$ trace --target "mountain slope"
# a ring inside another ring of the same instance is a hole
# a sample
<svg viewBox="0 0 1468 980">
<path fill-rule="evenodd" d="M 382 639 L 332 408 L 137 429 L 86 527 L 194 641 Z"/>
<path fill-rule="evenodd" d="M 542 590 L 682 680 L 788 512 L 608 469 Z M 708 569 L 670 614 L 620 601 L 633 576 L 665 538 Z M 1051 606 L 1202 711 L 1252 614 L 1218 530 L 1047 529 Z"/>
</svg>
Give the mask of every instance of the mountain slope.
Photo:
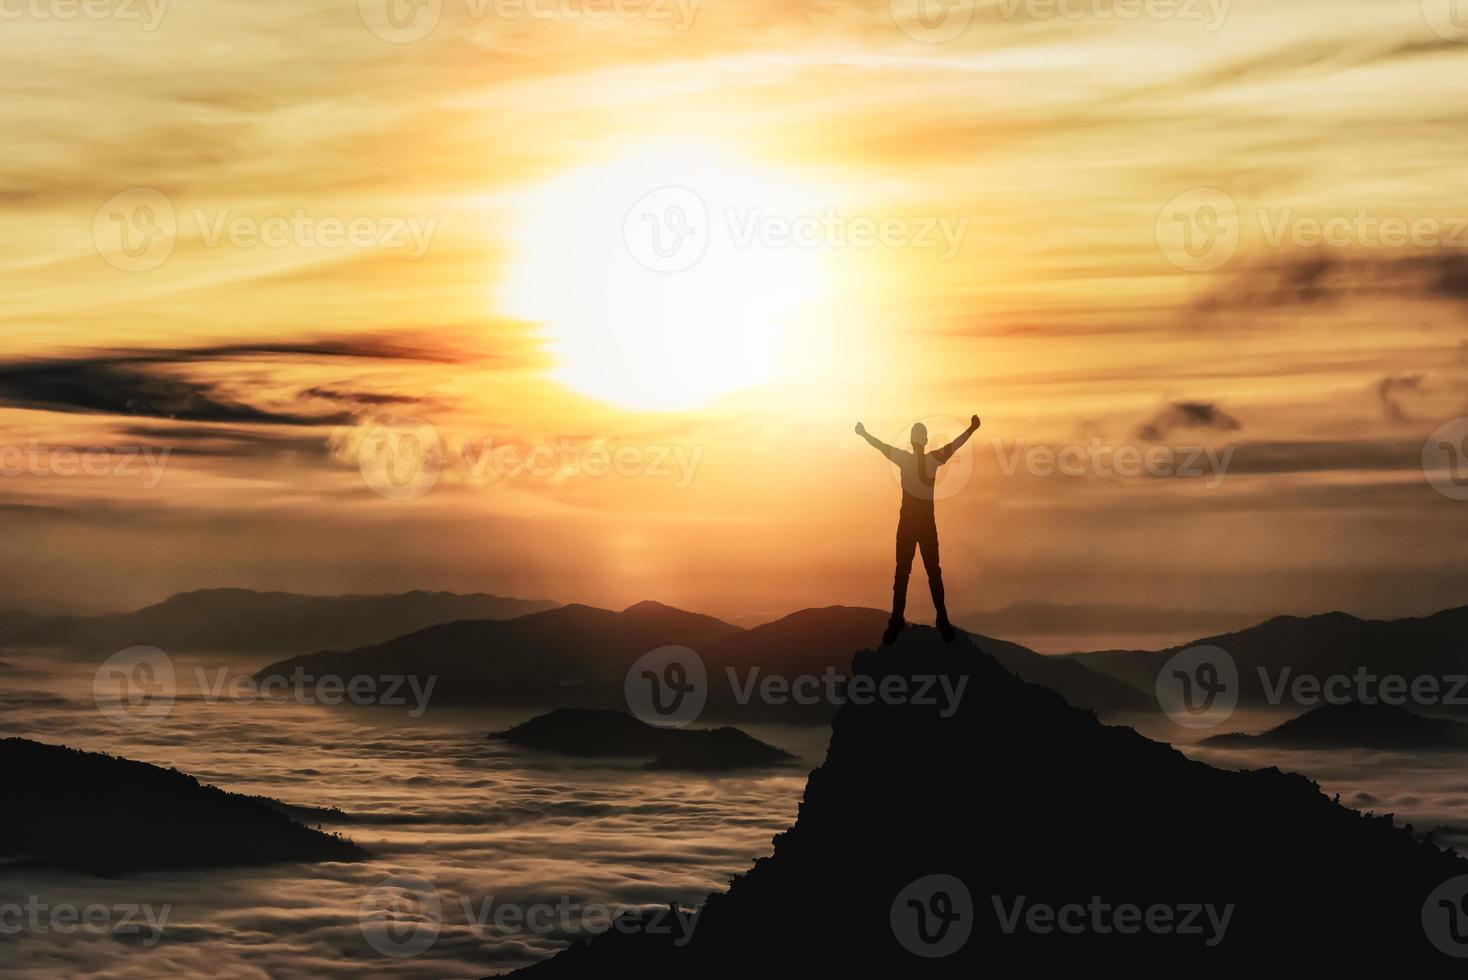
<svg viewBox="0 0 1468 980">
<path fill-rule="evenodd" d="M 288 678 L 299 669 L 305 676 L 411 674 L 420 678 L 439 677 L 433 698 L 437 703 L 538 705 L 550 707 L 622 708 L 624 674 L 637 658 L 658 646 L 677 645 L 694 649 L 705 665 L 710 686 L 706 716 L 734 720 L 776 720 L 825 725 L 837 708 L 828 698 L 806 705 L 790 699 L 776 703 L 739 695 L 749 677 L 797 677 L 849 672 L 850 651 L 879 639 L 888 614 L 877 609 L 837 606 L 803 610 L 746 631 L 718 619 L 646 601 L 618 613 L 577 604 L 502 622 L 459 622 L 433 627 L 374 646 L 348 651 L 324 651 L 271 664 L 257 673 L 257 679 Z M 978 638 L 1005 666 L 1026 678 L 1048 684 L 1076 705 L 1108 712 L 1150 710 L 1151 698 L 1124 683 L 1062 658 L 1047 657 L 1006 641 Z"/>
<path fill-rule="evenodd" d="M 309 676 L 356 674 L 438 676 L 434 699 L 441 703 L 547 704 L 610 707 L 621 702 L 622 675 L 635 659 L 650 650 L 666 644 L 702 648 L 739 629 L 714 618 L 652 603 L 640 603 L 620 612 L 574 604 L 509 620 L 485 620 L 448 623 L 413 632 L 386 642 L 350 651 L 330 650 L 273 663 L 255 674 L 261 680 L 279 676 L 288 680 L 297 669 Z"/>
<path fill-rule="evenodd" d="M 1269 746 L 1318 749 L 1357 748 L 1403 751 L 1461 750 L 1468 742 L 1468 724 L 1451 720 L 1421 716 L 1399 706 L 1382 703 L 1351 703 L 1322 705 L 1260 734 L 1227 733 L 1205 739 L 1203 744 L 1224 747 Z"/>
<path fill-rule="evenodd" d="M 354 646 L 383 641 L 433 624 L 465 619 L 504 619 L 555 607 L 554 602 L 487 595 L 416 591 L 402 594 L 322 596 L 225 588 L 186 592 L 133 612 L 84 617 L 42 617 L 20 614 L 0 615 L 0 640 L 18 644 L 117 649 L 139 644 L 179 651 L 269 651 L 276 654 L 311 651 L 327 646 Z"/>
<path fill-rule="evenodd" d="M 1158 671 L 1175 652 L 1196 645 L 1214 645 L 1228 652 L 1239 668 L 1241 701 L 1261 704 L 1269 699 L 1259 671 L 1264 670 L 1271 684 L 1278 682 L 1280 668 L 1289 667 L 1292 676 L 1355 675 L 1359 669 L 1377 675 L 1449 677 L 1468 673 L 1468 607 L 1459 607 L 1424 617 L 1385 621 L 1365 620 L 1340 612 L 1306 617 L 1280 616 L 1246 629 L 1203 638 L 1188 644 L 1159 651 L 1107 651 L 1070 655 L 1065 658 L 1125 681 L 1145 691 L 1153 691 Z"/>
<path fill-rule="evenodd" d="M 671 935 L 640 930 L 635 919 L 522 972 L 534 978 L 621 975 L 676 977 L 769 975 L 912 976 L 1034 975 L 1049 969 L 1090 970 L 1107 961 L 1143 977 L 1301 963 L 1350 975 L 1387 962 L 1402 975 L 1442 975 L 1451 963 L 1424 937 L 1423 904 L 1438 885 L 1468 871 L 1468 863 L 1381 818 L 1340 807 L 1302 776 L 1267 770 L 1232 772 L 1215 769 L 1122 727 L 1106 727 L 1045 689 L 1020 681 L 975 647 L 941 645 L 930 630 L 919 630 L 882 651 L 858 653 L 854 669 L 879 683 L 907 684 L 932 673 L 967 682 L 959 710 L 945 718 L 932 707 L 902 703 L 846 704 L 836 717 L 826 761 L 810 775 L 797 822 L 774 840 L 774 853 L 707 900 L 689 931 Z M 1182 922 L 1190 907 L 1206 905 L 1227 915 L 1225 928 L 1212 934 L 1140 927 L 1141 922 Z M 1019 908 L 1077 906 L 1082 928 L 1069 932 L 1028 914 L 1010 919 Z M 1133 917 L 1130 930 L 1090 926 L 1115 924 L 1094 907 L 1171 908 L 1172 919 Z M 919 935 L 947 943 L 945 921 L 969 937 L 946 956 Z M 933 875 L 950 876 L 962 885 L 926 889 Z"/>
<path fill-rule="evenodd" d="M 368 853 L 349 841 L 303 827 L 272 805 L 200 784 L 194 777 L 145 763 L 16 738 L 0 739 L 0 769 L 8 783 L 0 824 L 0 858 L 17 863 L 111 875 L 141 871 L 241 866 L 300 861 L 356 861 Z"/>
</svg>

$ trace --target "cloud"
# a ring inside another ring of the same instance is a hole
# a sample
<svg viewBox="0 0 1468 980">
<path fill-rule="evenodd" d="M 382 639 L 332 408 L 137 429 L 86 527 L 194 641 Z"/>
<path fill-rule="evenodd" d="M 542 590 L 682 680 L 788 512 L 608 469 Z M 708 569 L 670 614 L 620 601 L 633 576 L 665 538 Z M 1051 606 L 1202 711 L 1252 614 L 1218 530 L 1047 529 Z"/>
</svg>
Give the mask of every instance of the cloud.
<svg viewBox="0 0 1468 980">
<path fill-rule="evenodd" d="M 106 351 L 82 356 L 0 362 L 0 406 L 50 412 L 135 416 L 195 422 L 313 426 L 348 424 L 355 415 L 347 411 L 312 413 L 257 407 L 226 393 L 220 383 L 187 377 L 172 369 L 174 365 L 240 361 L 256 358 L 352 358 L 442 360 L 430 353 L 370 339 L 323 342 L 232 344 L 188 348 Z M 302 395 L 361 406 L 392 403 L 404 399 L 400 396 L 311 388 Z"/>
<path fill-rule="evenodd" d="M 1266 474 L 1344 472 L 1421 472 L 1421 443 L 1414 440 L 1363 440 L 1266 441 L 1245 443 L 1239 446 L 1229 466 L 1229 474 Z"/>
<path fill-rule="evenodd" d="M 1137 429 L 1139 438 L 1155 443 L 1175 429 L 1204 429 L 1218 431 L 1235 431 L 1242 428 L 1242 424 L 1236 419 L 1216 407 L 1213 403 L 1191 402 L 1173 402 Z"/>
<path fill-rule="evenodd" d="M 405 404 L 418 404 L 423 401 L 415 397 L 376 393 L 343 391 L 319 387 L 313 387 L 301 392 L 302 396 L 324 400 L 366 406 L 375 406 Z"/>
<path fill-rule="evenodd" d="M 1441 251 L 1392 256 L 1320 253 L 1244 266 L 1202 297 L 1196 307 L 1205 312 L 1232 309 L 1319 305 L 1349 297 L 1377 296 L 1453 301 L 1468 300 L 1468 256 L 1459 251 Z"/>
<path fill-rule="evenodd" d="M 1418 374 L 1401 377 L 1385 377 L 1376 386 L 1377 395 L 1381 403 L 1384 416 L 1388 422 L 1397 423 L 1412 421 L 1410 417 L 1400 403 L 1399 396 L 1406 393 L 1420 393 L 1423 389 L 1423 377 Z"/>
</svg>

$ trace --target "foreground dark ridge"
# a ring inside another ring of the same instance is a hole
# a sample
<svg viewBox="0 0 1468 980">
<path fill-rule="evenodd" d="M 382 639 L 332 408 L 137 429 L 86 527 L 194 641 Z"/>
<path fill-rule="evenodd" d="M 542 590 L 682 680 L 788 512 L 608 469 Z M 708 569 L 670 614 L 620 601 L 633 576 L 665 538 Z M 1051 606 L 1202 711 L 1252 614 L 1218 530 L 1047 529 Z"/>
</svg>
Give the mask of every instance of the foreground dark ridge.
<svg viewBox="0 0 1468 980">
<path fill-rule="evenodd" d="M 276 862 L 361 860 L 368 853 L 350 841 L 307 828 L 291 820 L 276 805 L 202 785 L 192 776 L 140 762 L 16 738 L 0 739 L 0 769 L 8 784 L 0 817 L 0 858 L 18 864 L 76 870 L 107 876 L 142 871 L 264 865 Z"/>
<path fill-rule="evenodd" d="M 969 682 L 957 712 L 944 719 L 934 707 L 905 704 L 844 705 L 836 716 L 827 760 L 811 774 L 796 824 L 775 838 L 774 853 L 707 900 L 687 938 L 612 930 L 525 970 L 531 977 L 628 975 L 693 977 L 710 975 L 971 976 L 1001 968 L 1093 968 L 1103 962 L 1155 976 L 1223 965 L 1238 968 L 1297 961 L 1356 975 L 1368 964 L 1390 965 L 1406 975 L 1437 976 L 1455 964 L 1427 942 L 1421 920 L 1424 901 L 1439 884 L 1468 871 L 1468 863 L 1379 816 L 1359 813 L 1329 800 L 1309 779 L 1273 769 L 1234 772 L 1212 768 L 1124 727 L 1107 727 L 1046 689 L 1019 680 L 974 646 L 943 646 L 930 629 L 912 629 L 894 647 L 857 655 L 855 670 L 885 680 L 939 674 Z M 1211 947 L 1207 915 L 1197 914 L 1200 933 L 1117 932 L 1004 931 L 995 896 L 1007 918 L 1016 904 L 1172 906 L 1179 922 L 1192 906 L 1232 907 L 1226 929 Z M 961 879 L 972 896 L 971 906 L 947 906 L 971 916 L 972 934 L 959 950 L 939 958 L 917 957 L 897 940 L 892 923 L 894 901 L 912 881 L 937 873 Z"/>
</svg>

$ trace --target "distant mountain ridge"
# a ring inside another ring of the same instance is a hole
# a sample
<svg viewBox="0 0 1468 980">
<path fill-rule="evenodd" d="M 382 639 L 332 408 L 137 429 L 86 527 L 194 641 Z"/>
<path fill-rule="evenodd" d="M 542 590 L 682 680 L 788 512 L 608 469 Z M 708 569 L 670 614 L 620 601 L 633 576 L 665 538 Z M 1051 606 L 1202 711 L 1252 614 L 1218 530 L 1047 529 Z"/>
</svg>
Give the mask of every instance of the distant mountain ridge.
<svg viewBox="0 0 1468 980">
<path fill-rule="evenodd" d="M 1067 655 L 1067 659 L 1124 681 L 1144 691 L 1153 691 L 1158 671 L 1173 654 L 1196 645 L 1216 646 L 1228 653 L 1238 668 L 1241 701 L 1246 704 L 1269 704 L 1269 686 L 1279 684 L 1282 668 L 1290 668 L 1286 680 L 1304 675 L 1319 677 L 1356 674 L 1360 669 L 1378 677 L 1387 675 L 1447 677 L 1468 675 L 1468 607 L 1455 607 L 1426 616 L 1386 620 L 1365 620 L 1340 611 L 1306 617 L 1279 616 L 1243 630 L 1210 636 L 1158 651 L 1120 650 Z M 1262 668 L 1269 685 L 1259 675 Z"/>
<path fill-rule="evenodd" d="M 1131 636 L 1171 634 L 1185 636 L 1242 628 L 1269 617 L 1262 615 L 1214 610 L 1168 608 L 1118 603 L 1062 603 L 1039 600 L 1023 600 L 992 610 L 969 611 L 955 617 L 955 621 L 988 634 L 1019 637 L 1050 635 Z"/>
<path fill-rule="evenodd" d="M 1327 704 L 1314 708 L 1267 731 L 1253 735 L 1234 732 L 1209 737 L 1201 744 L 1219 747 L 1271 747 L 1326 750 L 1358 748 L 1400 751 L 1453 751 L 1468 747 L 1468 723 L 1420 715 L 1401 706 L 1383 703 L 1368 704 L 1352 702 L 1343 704 Z"/>
<path fill-rule="evenodd" d="M 509 620 L 447 623 L 353 651 L 330 650 L 279 661 L 255 673 L 260 682 L 276 677 L 288 681 L 297 671 L 310 676 L 397 675 L 438 676 L 435 698 L 439 703 L 595 708 L 622 708 L 624 674 L 638 657 L 660 646 L 689 647 L 700 656 L 709 677 L 708 716 L 729 719 L 777 719 L 825 725 L 837 708 L 830 702 L 769 704 L 755 697 L 741 703 L 728 672 L 745 681 L 776 673 L 785 677 L 848 672 L 850 651 L 880 637 L 888 613 L 877 609 L 837 606 L 803 610 L 751 629 L 658 603 L 644 601 L 619 612 L 574 604 Z M 1147 710 L 1149 697 L 1121 682 L 1074 663 L 1044 656 L 1006 641 L 979 638 L 1009 670 L 1053 687 L 1078 705 L 1109 711 Z"/>
<path fill-rule="evenodd" d="M 112 651 L 136 644 L 177 651 L 267 651 L 274 654 L 305 652 L 329 646 L 354 646 L 381 641 L 435 624 L 462 619 L 504 619 L 556 607 L 551 600 L 510 598 L 483 594 L 414 591 L 400 594 L 322 596 L 228 588 L 188 591 L 132 612 L 87 616 L 48 617 L 26 612 L 0 612 L 0 642 Z"/>
</svg>

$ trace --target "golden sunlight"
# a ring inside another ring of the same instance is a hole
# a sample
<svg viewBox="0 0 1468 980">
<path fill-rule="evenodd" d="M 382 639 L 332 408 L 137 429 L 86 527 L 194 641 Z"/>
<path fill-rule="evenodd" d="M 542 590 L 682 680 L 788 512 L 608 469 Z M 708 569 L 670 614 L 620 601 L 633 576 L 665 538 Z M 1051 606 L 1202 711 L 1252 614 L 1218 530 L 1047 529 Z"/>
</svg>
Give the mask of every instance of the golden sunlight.
<svg viewBox="0 0 1468 980">
<path fill-rule="evenodd" d="M 500 299 L 501 312 L 540 324 L 557 366 L 553 376 L 569 388 L 625 409 L 678 410 L 702 406 L 730 392 L 771 382 L 792 365 L 803 313 L 830 291 L 830 265 L 819 235 L 807 233 L 816 223 L 815 198 L 793 175 L 751 165 L 710 147 L 649 150 L 560 176 L 526 194 Z"/>
</svg>

